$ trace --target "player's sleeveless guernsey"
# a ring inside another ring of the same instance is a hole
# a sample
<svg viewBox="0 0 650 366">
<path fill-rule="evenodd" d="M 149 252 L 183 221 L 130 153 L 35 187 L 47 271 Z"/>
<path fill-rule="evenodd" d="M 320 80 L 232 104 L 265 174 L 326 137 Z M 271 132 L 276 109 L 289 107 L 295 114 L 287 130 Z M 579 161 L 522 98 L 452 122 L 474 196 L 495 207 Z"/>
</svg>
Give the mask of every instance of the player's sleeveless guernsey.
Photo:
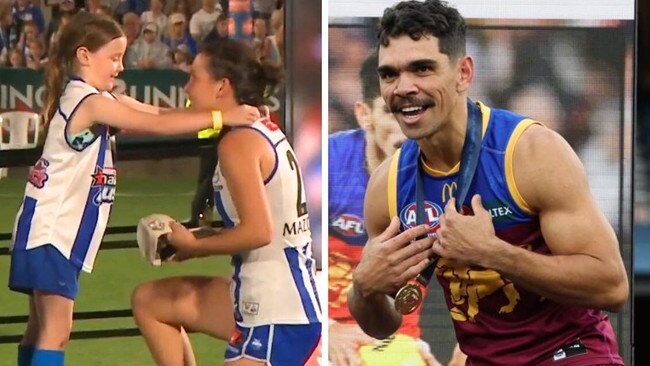
<svg viewBox="0 0 650 366">
<path fill-rule="evenodd" d="M 69 141 L 68 135 L 68 124 L 77 108 L 87 96 L 101 93 L 83 81 L 74 79 L 68 82 L 60 99 L 58 110 L 49 122 L 48 132 L 42 155 L 33 168 L 26 186 L 24 199 L 17 215 L 12 244 L 14 251 L 26 250 L 48 244 L 52 244 L 77 267 L 90 273 L 105 230 L 114 198 L 116 182 L 116 171 L 114 167 L 108 126 L 96 124 L 92 131 L 88 130 Z M 109 98 L 114 98 L 108 93 L 102 93 Z"/>
<path fill-rule="evenodd" d="M 282 131 L 270 121 L 263 119 L 255 122 L 250 128 L 262 134 L 275 150 L 276 156 L 276 164 L 271 174 L 265 181 L 265 190 L 270 205 L 273 223 L 273 235 L 271 243 L 263 247 L 242 253 L 233 257 L 234 271 L 231 290 L 234 301 L 235 321 L 248 327 L 264 324 L 304 324 L 321 322 L 321 310 L 314 279 L 315 269 L 312 254 L 309 220 L 304 199 L 305 191 L 295 154 Z M 229 192 L 228 184 L 222 174 L 218 162 L 213 179 L 213 185 L 215 192 L 215 205 L 226 226 L 233 227 L 239 223 L 237 212 Z"/>
<path fill-rule="evenodd" d="M 613 331 L 606 313 L 581 307 L 562 305 L 541 297 L 518 286 L 494 271 L 476 266 L 466 267 L 441 258 L 434 272 L 443 288 L 461 350 L 469 356 L 468 365 L 573 365 L 622 364 Z M 483 116 L 483 142 L 476 174 L 464 204 L 464 212 L 471 212 L 471 196 L 481 194 L 483 204 L 492 216 L 497 236 L 505 241 L 544 255 L 551 254 L 541 234 L 538 218 L 517 191 L 513 177 L 512 162 L 514 147 L 521 134 L 535 122 L 507 111 L 488 108 L 480 104 Z M 390 216 L 399 215 L 403 230 L 416 225 L 416 200 L 415 183 L 417 164 L 421 161 L 417 144 L 409 139 L 393 158 L 388 179 Z M 458 167 L 447 173 L 434 172 L 422 163 L 426 222 L 430 225 L 430 232 L 435 232 L 439 227 L 438 218 L 447 202 L 456 192 Z"/>
<path fill-rule="evenodd" d="M 365 164 L 365 133 L 361 128 L 347 131 L 338 132 L 329 136 L 328 195 L 329 215 L 328 219 L 329 227 L 328 247 L 329 251 L 329 276 L 328 280 L 329 300 L 329 317 L 339 322 L 354 322 L 347 306 L 347 297 L 352 285 L 352 273 L 360 261 L 362 251 L 368 239 L 363 218 L 363 209 L 365 193 L 369 178 Z M 420 308 L 415 312 L 403 317 L 403 321 L 398 333 L 409 335 L 416 338 L 420 337 L 420 329 L 418 323 Z"/>
</svg>

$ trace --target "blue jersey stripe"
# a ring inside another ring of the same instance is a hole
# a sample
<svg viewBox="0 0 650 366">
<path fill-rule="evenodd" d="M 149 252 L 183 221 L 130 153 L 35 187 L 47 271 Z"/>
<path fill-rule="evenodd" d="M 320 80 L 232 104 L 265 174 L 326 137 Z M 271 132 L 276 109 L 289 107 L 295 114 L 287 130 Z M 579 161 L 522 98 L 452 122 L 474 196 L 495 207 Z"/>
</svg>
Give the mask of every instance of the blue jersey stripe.
<svg viewBox="0 0 650 366">
<path fill-rule="evenodd" d="M 101 205 L 94 202 L 96 196 L 102 194 L 102 186 L 94 187 L 91 186 L 81 220 L 77 234 L 71 250 L 70 259 L 77 267 L 81 268 L 83 264 L 94 234 L 99 216 L 99 212 Z M 100 146 L 96 166 L 103 169 L 105 164 L 105 156 L 108 140 L 107 127 L 103 125 L 103 130 L 101 134 Z"/>
<path fill-rule="evenodd" d="M 215 206 L 223 221 L 225 226 L 229 228 L 231 228 L 235 226 L 233 221 L 232 220 L 228 215 L 225 209 L 225 207 L 223 203 L 223 199 L 220 192 L 216 191 L 215 194 L 214 200 L 215 202 Z"/>
<path fill-rule="evenodd" d="M 306 266 L 308 270 L 309 273 L 310 283 L 312 287 L 313 292 L 314 292 L 319 309 L 322 313 L 322 309 L 318 293 L 317 288 L 313 274 L 313 266 L 314 260 L 310 258 L 306 260 Z"/>
<path fill-rule="evenodd" d="M 242 262 L 241 256 L 233 256 L 233 260 L 234 272 L 232 277 L 235 284 L 234 295 L 234 317 L 236 322 L 243 322 L 243 317 L 240 311 L 239 306 L 240 295 L 241 287 L 241 281 L 240 277 Z"/>
<path fill-rule="evenodd" d="M 18 222 L 13 250 L 25 250 L 27 245 L 29 234 L 31 227 L 36 205 L 37 204 L 37 200 L 31 197 L 25 196 L 23 203 L 23 208 Z"/>
<path fill-rule="evenodd" d="M 319 322 L 317 315 L 307 289 L 303 280 L 302 273 L 299 262 L 299 254 L 296 248 L 284 248 L 285 254 L 288 261 L 295 284 L 298 290 L 305 313 L 310 322 Z"/>
</svg>

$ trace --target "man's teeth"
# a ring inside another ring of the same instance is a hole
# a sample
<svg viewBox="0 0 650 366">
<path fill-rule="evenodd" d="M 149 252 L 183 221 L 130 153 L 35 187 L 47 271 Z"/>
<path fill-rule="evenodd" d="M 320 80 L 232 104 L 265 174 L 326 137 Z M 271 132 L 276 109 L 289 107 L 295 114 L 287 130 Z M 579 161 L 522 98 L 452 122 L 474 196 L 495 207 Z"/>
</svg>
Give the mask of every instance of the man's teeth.
<svg viewBox="0 0 650 366">
<path fill-rule="evenodd" d="M 408 107 L 402 108 L 401 112 L 407 113 L 419 111 L 423 109 L 421 106 L 415 106 L 411 107 Z"/>
</svg>

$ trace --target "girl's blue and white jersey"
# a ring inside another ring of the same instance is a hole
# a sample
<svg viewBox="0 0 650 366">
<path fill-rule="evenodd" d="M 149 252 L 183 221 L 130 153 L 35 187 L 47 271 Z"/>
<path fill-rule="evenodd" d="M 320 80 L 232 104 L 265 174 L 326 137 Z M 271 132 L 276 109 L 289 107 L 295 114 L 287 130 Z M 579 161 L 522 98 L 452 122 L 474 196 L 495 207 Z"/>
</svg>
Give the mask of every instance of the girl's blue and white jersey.
<svg viewBox="0 0 650 366">
<path fill-rule="evenodd" d="M 273 234 L 271 244 L 233 256 L 234 273 L 231 288 L 234 303 L 235 321 L 248 327 L 263 324 L 305 324 L 321 322 L 321 309 L 316 290 L 314 260 L 312 259 L 311 236 L 305 198 L 305 189 L 297 162 L 293 151 L 285 136 L 276 125 L 262 118 L 249 127 L 262 134 L 275 150 L 275 166 L 271 174 L 264 182 L 266 195 L 270 205 L 273 223 Z M 218 163 L 213 178 L 213 185 L 215 192 L 215 206 L 226 226 L 233 227 L 240 222 L 225 179 Z"/>
<path fill-rule="evenodd" d="M 77 267 L 90 273 L 107 224 L 115 194 L 116 180 L 116 171 L 114 167 L 108 126 L 97 123 L 92 128 L 71 137 L 68 130 L 70 121 L 79 105 L 90 95 L 101 94 L 109 98 L 113 98 L 112 94 L 105 92 L 101 93 L 95 88 L 80 80 L 75 79 L 68 82 L 60 99 L 58 110 L 49 122 L 48 131 L 42 155 L 33 168 L 26 186 L 24 199 L 18 212 L 13 234 L 12 246 L 14 251 L 26 250 L 49 244 L 54 246 Z"/>
</svg>

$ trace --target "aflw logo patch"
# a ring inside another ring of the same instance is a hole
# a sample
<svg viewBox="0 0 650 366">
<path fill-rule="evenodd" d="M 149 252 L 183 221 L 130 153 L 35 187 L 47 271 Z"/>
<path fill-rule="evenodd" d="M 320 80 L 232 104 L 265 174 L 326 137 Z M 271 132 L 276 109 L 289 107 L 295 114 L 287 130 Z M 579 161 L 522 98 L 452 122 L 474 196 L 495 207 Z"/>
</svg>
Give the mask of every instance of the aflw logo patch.
<svg viewBox="0 0 650 366">
<path fill-rule="evenodd" d="M 331 225 L 338 232 L 343 235 L 348 236 L 358 236 L 363 235 L 365 231 L 364 224 L 363 220 L 359 217 L 355 215 L 351 214 L 341 214 L 335 219 Z"/>
<path fill-rule="evenodd" d="M 428 201 L 424 201 L 424 223 L 429 225 L 429 232 L 432 233 L 438 230 L 439 226 L 439 218 L 444 212 L 442 208 L 435 203 Z M 409 228 L 417 226 L 417 204 L 414 202 L 406 206 L 400 213 L 400 220 L 404 227 Z"/>
</svg>

